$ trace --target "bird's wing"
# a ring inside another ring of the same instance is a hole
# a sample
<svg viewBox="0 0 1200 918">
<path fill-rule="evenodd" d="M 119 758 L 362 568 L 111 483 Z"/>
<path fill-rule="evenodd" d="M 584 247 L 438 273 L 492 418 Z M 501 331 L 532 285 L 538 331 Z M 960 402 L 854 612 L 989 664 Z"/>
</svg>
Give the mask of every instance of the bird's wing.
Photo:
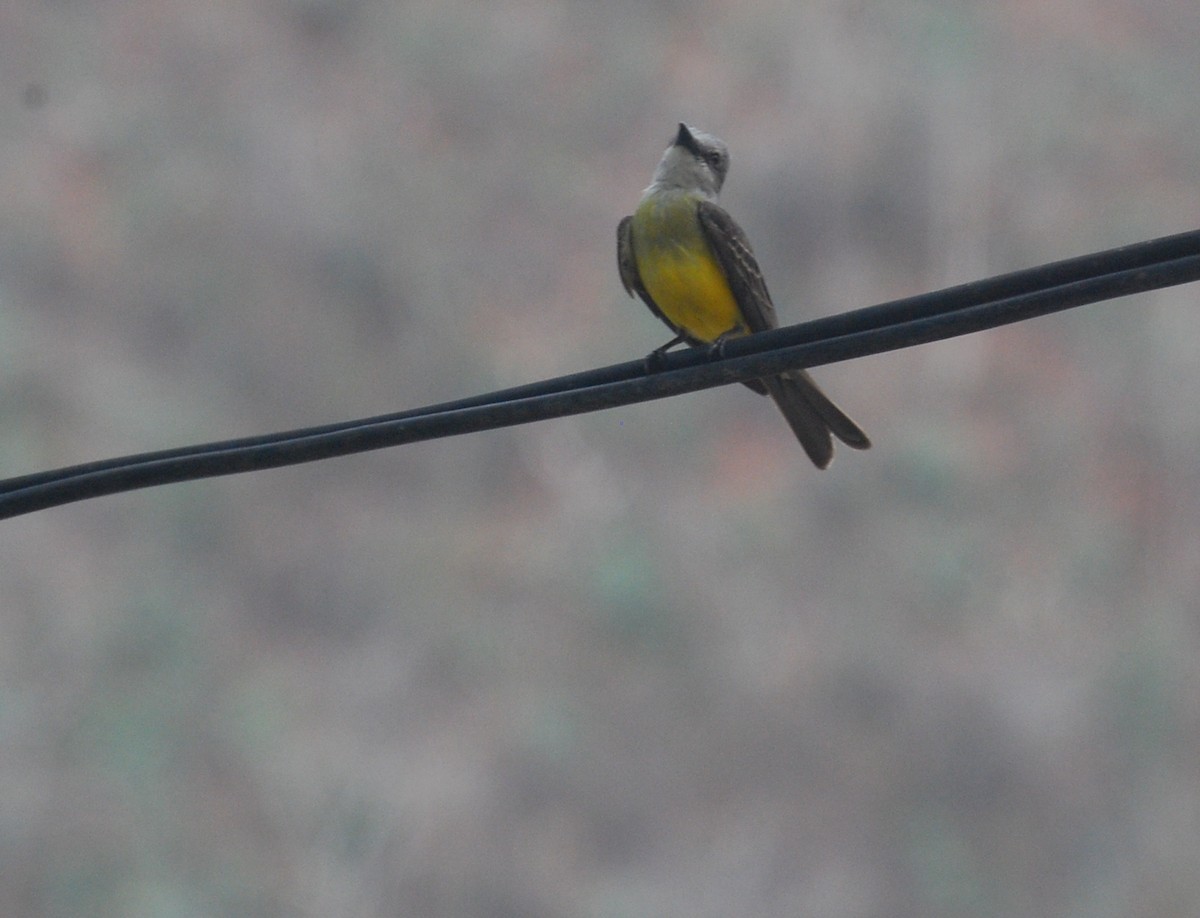
<svg viewBox="0 0 1200 918">
<path fill-rule="evenodd" d="M 626 216 L 619 222 L 617 230 L 617 257 L 620 276 L 624 287 L 630 296 L 637 295 L 657 317 L 675 332 L 680 331 L 665 317 L 643 285 L 638 268 L 634 247 L 632 229 L 632 216 Z"/>
<path fill-rule="evenodd" d="M 698 220 L 710 247 L 719 262 L 751 332 L 760 332 L 778 327 L 778 320 L 762 273 L 743 230 L 724 209 L 710 201 L 700 201 L 697 212 Z"/>
<path fill-rule="evenodd" d="M 632 231 L 632 214 L 621 219 L 617 228 L 617 258 L 619 271 L 622 283 L 629 296 L 637 295 L 645 296 L 633 248 Z"/>
</svg>

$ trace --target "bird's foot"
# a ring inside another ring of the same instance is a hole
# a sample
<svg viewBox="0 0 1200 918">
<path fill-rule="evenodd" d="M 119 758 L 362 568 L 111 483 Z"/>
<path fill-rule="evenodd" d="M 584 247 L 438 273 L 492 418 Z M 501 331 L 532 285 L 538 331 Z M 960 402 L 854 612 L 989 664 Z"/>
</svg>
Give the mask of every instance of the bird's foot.
<svg viewBox="0 0 1200 918">
<path fill-rule="evenodd" d="M 649 353 L 644 359 L 643 363 L 647 374 L 657 373 L 663 369 L 665 364 L 665 356 L 668 351 L 683 341 L 682 336 L 676 336 L 665 344 Z"/>
<path fill-rule="evenodd" d="M 710 360 L 720 360 L 725 358 L 726 342 L 732 337 L 728 335 L 722 335 L 709 345 L 707 349 L 707 355 Z"/>
</svg>

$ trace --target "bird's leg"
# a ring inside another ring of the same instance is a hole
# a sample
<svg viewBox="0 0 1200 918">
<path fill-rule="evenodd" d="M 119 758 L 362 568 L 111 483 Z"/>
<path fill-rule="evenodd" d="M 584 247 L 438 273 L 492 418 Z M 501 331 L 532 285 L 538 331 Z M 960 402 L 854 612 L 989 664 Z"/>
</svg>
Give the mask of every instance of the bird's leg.
<svg viewBox="0 0 1200 918">
<path fill-rule="evenodd" d="M 707 351 L 707 356 L 712 360 L 719 360 L 724 359 L 726 343 L 731 339 L 740 336 L 739 333 L 732 331 L 721 335 L 708 346 Z"/>
<path fill-rule="evenodd" d="M 658 372 L 663 368 L 665 355 L 668 350 L 683 342 L 683 338 L 680 334 L 676 336 L 663 345 L 657 348 L 648 354 L 644 360 L 645 372 L 648 374 Z"/>
</svg>

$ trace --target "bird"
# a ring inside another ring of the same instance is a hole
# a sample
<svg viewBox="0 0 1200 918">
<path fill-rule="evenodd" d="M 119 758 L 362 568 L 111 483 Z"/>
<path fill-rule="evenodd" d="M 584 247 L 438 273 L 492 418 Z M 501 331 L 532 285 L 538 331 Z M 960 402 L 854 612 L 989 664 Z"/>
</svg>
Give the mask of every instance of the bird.
<svg viewBox="0 0 1200 918">
<path fill-rule="evenodd" d="M 723 140 L 681 122 L 633 213 L 618 222 L 617 259 L 621 281 L 629 296 L 638 296 L 676 335 L 648 357 L 649 364 L 678 343 L 718 350 L 729 340 L 778 327 L 778 318 L 760 268 L 744 231 L 716 200 L 729 170 L 729 152 Z M 744 382 L 749 388 L 774 400 L 813 464 L 827 469 L 833 457 L 833 436 L 853 449 L 864 450 L 872 445 L 866 434 L 821 391 L 807 370 L 799 369 Z"/>
</svg>

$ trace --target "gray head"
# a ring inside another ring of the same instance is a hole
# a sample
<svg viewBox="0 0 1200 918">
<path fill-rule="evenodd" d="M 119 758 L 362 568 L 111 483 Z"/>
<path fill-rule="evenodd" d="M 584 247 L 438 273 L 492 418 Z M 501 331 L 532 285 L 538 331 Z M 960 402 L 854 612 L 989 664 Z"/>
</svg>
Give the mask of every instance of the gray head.
<svg viewBox="0 0 1200 918">
<path fill-rule="evenodd" d="M 697 191 L 710 198 L 715 198 L 722 186 L 729 168 L 729 156 L 727 146 L 718 138 L 680 123 L 677 134 L 663 155 L 654 174 L 652 188 Z"/>
</svg>

